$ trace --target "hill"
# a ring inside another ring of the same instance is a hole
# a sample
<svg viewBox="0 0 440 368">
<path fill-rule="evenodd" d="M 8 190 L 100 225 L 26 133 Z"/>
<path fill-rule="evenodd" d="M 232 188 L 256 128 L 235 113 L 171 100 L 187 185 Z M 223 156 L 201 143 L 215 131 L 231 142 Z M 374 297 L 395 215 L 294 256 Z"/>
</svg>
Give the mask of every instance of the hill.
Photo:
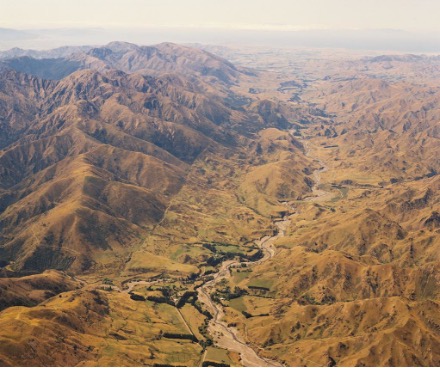
<svg viewBox="0 0 440 368">
<path fill-rule="evenodd" d="M 242 98 L 230 91 L 230 80 L 242 74 L 231 64 L 206 52 L 169 44 L 148 48 L 122 43 L 112 43 L 105 47 L 88 51 L 87 60 L 103 60 L 105 68 L 80 69 L 59 80 L 50 81 L 16 71 L 7 71 L 0 75 L 6 121 L 1 130 L 8 136 L 0 153 L 0 201 L 1 205 L 0 226 L 2 230 L 0 256 L 15 271 L 38 272 L 51 268 L 81 272 L 97 267 L 121 267 L 130 254 L 130 247 L 140 244 L 147 233 L 161 221 L 174 196 L 179 193 L 192 173 L 191 166 L 208 155 L 217 155 L 226 149 L 232 152 L 242 152 L 252 141 L 252 133 L 264 126 L 286 126 L 287 118 L 272 119 L 262 110 L 236 103 Z M 109 264 L 100 264 L 96 259 L 101 253 L 110 254 Z M 52 71 L 53 64 L 45 59 L 34 60 Z M 144 73 L 154 69 L 161 70 L 153 76 Z M 169 74 L 171 67 L 181 74 Z M 131 74 L 111 68 L 118 66 Z M 137 72 L 136 62 L 144 68 Z M 216 83 L 221 85 L 221 89 L 213 88 Z M 277 114 L 275 105 L 270 114 Z M 197 174 L 198 181 L 204 174 Z"/>
<path fill-rule="evenodd" d="M 438 278 L 440 244 L 438 222 L 439 202 L 439 103 L 436 83 L 438 63 L 434 58 L 418 57 L 381 57 L 372 61 L 368 59 L 340 62 L 325 62 L 325 75 L 316 70 L 317 79 L 301 89 L 300 100 L 323 112 L 323 120 L 318 124 L 311 122 L 306 129 L 300 131 L 307 155 L 320 168 L 313 177 L 319 185 L 313 189 L 313 195 L 289 203 L 294 207 L 285 236 L 274 242 L 278 252 L 271 260 L 244 273 L 235 271 L 228 285 L 232 291 L 236 287 L 249 290 L 249 294 L 241 297 L 239 302 L 228 302 L 226 322 L 237 326 L 250 343 L 261 347 L 262 355 L 273 359 L 279 357 L 286 365 L 401 366 L 437 365 L 440 361 L 438 326 L 439 295 Z M 419 73 L 417 79 L 413 78 L 412 71 Z M 384 67 L 384 62 L 392 64 L 392 68 Z"/>
<path fill-rule="evenodd" d="M 321 51 L 223 51 L 240 62 L 236 65 L 205 51 L 167 43 L 150 47 L 116 42 L 104 46 L 56 50 L 45 53 L 10 51 L 0 74 L 0 280 L 0 362 L 4 365 L 190 365 L 387 366 L 440 365 L 439 305 L 440 195 L 438 57 L 408 55 L 364 57 Z"/>
</svg>

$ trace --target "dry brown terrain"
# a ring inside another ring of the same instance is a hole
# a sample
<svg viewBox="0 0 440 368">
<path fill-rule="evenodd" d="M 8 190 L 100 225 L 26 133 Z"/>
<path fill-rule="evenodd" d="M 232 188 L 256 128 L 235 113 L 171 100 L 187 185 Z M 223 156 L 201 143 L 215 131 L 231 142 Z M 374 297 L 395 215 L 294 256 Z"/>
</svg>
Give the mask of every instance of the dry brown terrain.
<svg viewBox="0 0 440 368">
<path fill-rule="evenodd" d="M 291 223 L 287 236 L 277 242 L 278 253 L 272 261 L 255 268 L 243 279 L 238 272 L 232 279 L 231 288 L 261 285 L 268 289 L 254 290 L 239 303 L 232 302 L 227 321 L 239 324 L 251 343 L 264 348 L 264 356 L 281 358 L 287 365 L 358 365 L 403 366 L 436 365 L 440 364 L 439 335 L 439 212 L 439 141 L 438 60 L 403 56 L 399 57 L 346 62 L 352 67 L 344 71 L 334 65 L 323 78 L 302 89 L 301 99 L 324 112 L 327 123 L 311 123 L 301 134 L 309 156 L 321 167 L 326 166 L 319 174 L 320 189 L 325 195 L 312 201 L 294 201 L 295 213 L 289 217 Z M 245 319 L 240 313 L 243 309 L 256 317 Z M 419 69 L 416 80 L 411 72 Z M 345 81 L 339 77 L 345 73 Z"/>
<path fill-rule="evenodd" d="M 13 58 L 5 62 L 0 77 L 0 268 L 0 365 L 121 365 L 241 365 L 263 364 L 298 366 L 440 366 L 440 194 L 440 90 L 440 59 L 435 56 L 395 55 L 368 56 L 317 50 L 264 50 L 207 48 L 235 63 L 198 49 L 170 44 L 144 47 L 118 42 L 97 48 L 78 48 L 55 59 Z"/>
</svg>

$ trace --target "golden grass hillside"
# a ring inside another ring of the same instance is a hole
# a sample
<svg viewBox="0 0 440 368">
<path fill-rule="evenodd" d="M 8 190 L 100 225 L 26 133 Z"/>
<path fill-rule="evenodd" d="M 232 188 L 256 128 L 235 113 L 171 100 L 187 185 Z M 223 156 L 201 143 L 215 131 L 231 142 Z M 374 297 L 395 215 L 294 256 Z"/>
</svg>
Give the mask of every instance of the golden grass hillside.
<svg viewBox="0 0 440 368">
<path fill-rule="evenodd" d="M 21 307 L 11 307 L 0 313 L 0 362 L 4 365 L 19 365 L 23 366 L 36 365 L 69 366 L 150 365 L 158 364 L 167 365 L 197 365 L 200 359 L 201 347 L 187 340 L 177 340 L 162 338 L 162 332 L 187 333 L 185 325 L 178 323 L 179 317 L 172 307 L 166 311 L 158 310 L 159 305 L 131 300 L 128 294 L 119 294 L 94 291 L 84 292 L 75 291 L 63 293 L 36 307 L 31 308 Z"/>
<path fill-rule="evenodd" d="M 320 187 L 333 193 L 314 203 L 301 200 L 296 201 L 294 214 L 289 216 L 290 223 L 285 236 L 276 242 L 277 254 L 273 259 L 250 270 L 235 271 L 230 287 L 237 286 L 249 290 L 249 296 L 242 297 L 242 303 L 231 303 L 227 309 L 228 323 L 236 323 L 249 342 L 263 348 L 262 352 L 266 357 L 281 358 L 287 365 L 386 365 L 437 365 L 440 361 L 438 326 L 438 313 L 440 293 L 438 282 L 440 234 L 437 216 L 439 209 L 439 180 L 437 176 L 397 183 L 361 182 L 361 175 L 368 177 L 361 167 L 353 165 L 353 172 L 340 170 L 339 161 L 349 162 L 353 159 L 338 153 L 339 160 L 333 162 L 334 150 L 320 147 L 321 137 L 311 137 L 310 132 L 315 132 L 316 126 L 311 126 L 308 132 L 310 155 L 326 165 L 328 170 L 322 173 Z M 251 314 L 249 319 L 241 314 L 242 309 Z M 264 287 L 260 290 L 252 289 L 253 286 Z"/>
<path fill-rule="evenodd" d="M 209 256 L 206 250 L 198 247 L 202 244 L 215 242 L 245 246 L 251 246 L 263 236 L 273 233 L 274 229 L 270 216 L 279 217 L 287 208 L 280 203 L 295 198 L 311 191 L 306 181 L 311 179 L 302 171 L 309 162 L 304 156 L 300 148 L 296 147 L 292 136 L 288 133 L 275 129 L 268 129 L 261 132 L 259 137 L 236 154 L 231 155 L 227 150 L 212 152 L 208 151 L 195 162 L 185 184 L 172 201 L 166 212 L 165 217 L 145 240 L 144 245 L 139 248 L 139 252 L 145 251 L 173 258 L 195 264 L 202 262 Z M 134 257 L 127 265 L 127 269 L 136 268 L 133 264 L 138 263 Z M 267 188 L 263 193 L 260 183 L 268 182 Z M 186 255 L 177 251 L 184 246 Z M 281 180 L 284 176 L 290 178 L 288 182 Z"/>
<path fill-rule="evenodd" d="M 81 288 L 84 284 L 61 272 L 52 270 L 47 270 L 41 274 L 33 275 L 17 278 L 0 278 L 0 310 L 19 305 L 26 306 L 34 306 L 51 297 L 60 293 Z"/>
<path fill-rule="evenodd" d="M 237 67 L 206 52 L 169 44 L 150 47 L 116 43 L 80 52 L 73 57 L 80 69 L 59 81 L 49 82 L 10 71 L 0 75 L 0 111 L 12 118 L 0 127 L 1 133 L 12 134 L 10 139 L 0 139 L 0 234 L 1 300 L 7 308 L 0 312 L 0 365 L 139 366 L 197 366 L 207 362 L 236 365 L 240 362 L 238 355 L 209 345 L 215 338 L 207 333 L 208 316 L 193 291 L 216 273 L 224 259 L 237 262 L 212 293 L 225 309 L 224 322 L 261 355 L 289 366 L 440 366 L 439 273 L 440 232 L 438 135 L 439 107 L 438 91 L 439 67 L 435 58 L 410 56 L 367 58 L 332 56 L 330 51 L 270 52 L 235 56 L 268 71 L 253 71 Z M 275 255 L 255 264 L 245 263 L 259 254 L 256 244 L 262 237 L 274 235 L 280 225 L 282 234 L 275 240 Z M 77 279 L 57 271 L 42 272 L 50 267 L 80 274 Z M 25 272 L 37 274 L 18 278 L 9 277 Z"/>
<path fill-rule="evenodd" d="M 226 151 L 235 156 L 230 165 L 241 166 L 235 161 L 241 152 L 253 152 L 246 146 L 255 140 L 251 134 L 265 124 L 280 125 L 277 121 L 266 122 L 265 111 L 246 106 L 248 101 L 228 90 L 232 81 L 244 74 L 228 62 L 203 51 L 167 44 L 145 49 L 130 44 L 114 43 L 107 48 L 95 49 L 87 57 L 103 62 L 106 67 L 77 70 L 59 81 L 48 82 L 8 71 L 4 73 L 0 90 L 4 95 L 16 94 L 20 102 L 12 112 L 11 129 L 28 129 L 19 139 L 6 142 L 0 153 L 0 257 L 16 271 L 41 272 L 49 268 L 82 272 L 123 268 L 131 250 L 143 243 L 146 236 L 163 218 L 173 200 L 187 182 L 204 180 L 203 173 L 190 168 L 192 164 L 206 153 L 223 156 Z M 111 68 L 126 65 L 133 54 L 139 58 L 126 73 Z M 139 67 L 143 62 L 146 69 L 156 71 L 154 76 L 141 74 Z M 169 74 L 170 65 L 174 65 L 181 74 Z M 273 105 L 270 110 L 272 115 L 278 113 L 281 120 L 286 121 Z M 38 114 L 24 114 L 31 109 L 38 109 Z M 235 200 L 232 190 L 225 201 Z M 5 97 L 7 111 L 11 110 L 10 101 Z M 167 53 L 176 53 L 177 58 L 169 59 Z M 191 54 L 197 56 L 189 62 Z M 13 80 L 21 87 L 14 86 Z"/>
</svg>

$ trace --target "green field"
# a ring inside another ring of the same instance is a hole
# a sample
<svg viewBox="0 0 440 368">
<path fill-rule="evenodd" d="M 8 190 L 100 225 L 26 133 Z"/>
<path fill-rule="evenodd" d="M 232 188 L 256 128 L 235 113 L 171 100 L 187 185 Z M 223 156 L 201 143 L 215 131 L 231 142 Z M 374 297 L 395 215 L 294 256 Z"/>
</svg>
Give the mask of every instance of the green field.
<svg viewBox="0 0 440 368">
<path fill-rule="evenodd" d="M 237 284 L 241 282 L 245 279 L 250 275 L 252 271 L 250 270 L 244 270 L 240 269 L 240 272 L 237 272 L 237 270 L 234 270 L 232 273 L 234 283 Z"/>
<path fill-rule="evenodd" d="M 229 306 L 240 312 L 247 311 L 247 308 L 244 301 L 243 296 L 242 297 L 236 298 L 229 301 Z"/>
<path fill-rule="evenodd" d="M 275 280 L 263 278 L 257 278 L 259 279 L 254 279 L 249 282 L 248 285 L 248 286 L 252 287 L 262 287 L 270 289 L 272 286 Z"/>
<path fill-rule="evenodd" d="M 204 323 L 206 317 L 200 313 L 197 309 L 196 309 L 191 305 L 187 304 L 182 308 L 180 310 L 185 320 L 198 340 L 204 340 L 205 338 L 199 331 L 199 327 L 201 327 Z"/>
<path fill-rule="evenodd" d="M 215 248 L 218 253 L 227 253 L 240 254 L 244 254 L 244 251 L 239 248 L 241 247 L 234 245 L 215 245 Z"/>
<path fill-rule="evenodd" d="M 233 363 L 230 358 L 227 350 L 217 348 L 213 347 L 208 347 L 207 349 L 207 353 L 205 359 L 205 361 L 213 362 L 218 363 L 224 363 L 228 365 L 233 365 Z"/>
<path fill-rule="evenodd" d="M 156 303 L 153 307 L 157 315 L 161 317 L 161 325 L 162 323 L 161 329 L 165 332 L 176 333 L 189 334 L 191 333 L 185 325 L 182 320 L 175 307 L 170 305 L 161 303 Z"/>
</svg>

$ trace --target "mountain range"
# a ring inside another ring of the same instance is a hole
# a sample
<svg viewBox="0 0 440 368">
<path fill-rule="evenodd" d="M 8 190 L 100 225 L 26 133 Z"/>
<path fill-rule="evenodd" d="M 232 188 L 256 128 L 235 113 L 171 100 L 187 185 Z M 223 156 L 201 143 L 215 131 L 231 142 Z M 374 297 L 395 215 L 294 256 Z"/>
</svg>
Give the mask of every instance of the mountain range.
<svg viewBox="0 0 440 368">
<path fill-rule="evenodd" d="M 113 41 L 105 46 L 64 47 L 48 51 L 8 50 L 0 55 L 0 365 L 148 365 L 165 366 L 232 365 L 349 366 L 415 366 L 440 364 L 439 276 L 440 226 L 439 207 L 440 59 L 434 56 L 392 55 L 369 57 L 330 55 L 315 57 L 312 51 L 287 52 L 215 49 L 239 61 L 234 63 L 203 49 L 167 43 L 147 47 Z"/>
</svg>

